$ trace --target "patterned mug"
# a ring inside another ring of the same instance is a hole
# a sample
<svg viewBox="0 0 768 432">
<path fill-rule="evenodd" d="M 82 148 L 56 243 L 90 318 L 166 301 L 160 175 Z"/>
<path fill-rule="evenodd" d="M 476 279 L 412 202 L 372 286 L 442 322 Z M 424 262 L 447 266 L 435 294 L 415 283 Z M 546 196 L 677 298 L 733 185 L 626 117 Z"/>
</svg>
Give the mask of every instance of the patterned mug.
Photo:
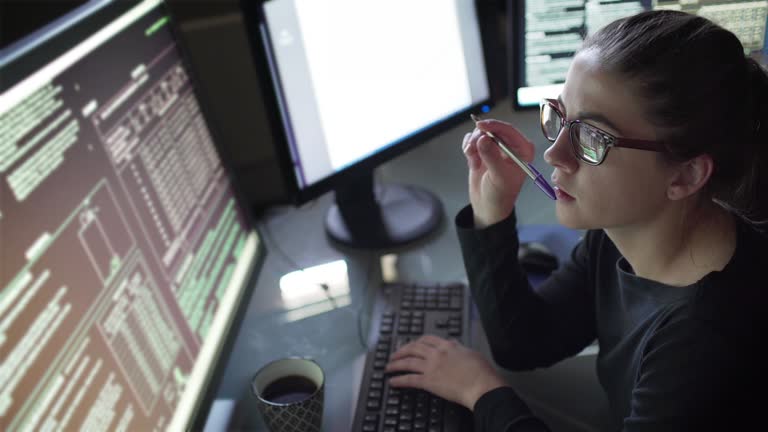
<svg viewBox="0 0 768 432">
<path fill-rule="evenodd" d="M 251 389 L 257 401 L 257 406 L 268 429 L 272 432 L 321 432 L 324 395 L 324 374 L 319 365 L 313 360 L 295 357 L 290 357 L 273 361 L 262 367 L 254 376 L 251 382 Z"/>
</svg>

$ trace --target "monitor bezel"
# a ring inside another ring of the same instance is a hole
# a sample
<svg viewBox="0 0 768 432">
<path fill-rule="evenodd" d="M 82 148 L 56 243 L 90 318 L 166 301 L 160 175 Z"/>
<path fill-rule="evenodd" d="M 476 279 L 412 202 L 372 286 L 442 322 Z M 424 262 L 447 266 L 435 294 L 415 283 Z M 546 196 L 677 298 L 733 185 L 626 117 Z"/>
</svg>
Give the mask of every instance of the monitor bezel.
<svg viewBox="0 0 768 432">
<path fill-rule="evenodd" d="M 489 62 L 490 48 L 496 46 L 488 24 L 484 20 L 479 6 L 482 0 L 473 0 L 478 20 L 485 67 L 485 73 L 488 84 L 488 97 L 421 130 L 322 179 L 302 188 L 296 173 L 287 135 L 283 125 L 283 116 L 279 109 L 280 103 L 268 58 L 269 54 L 261 39 L 260 25 L 266 25 L 266 19 L 262 5 L 270 0 L 240 0 L 242 13 L 259 87 L 265 100 L 265 105 L 274 109 L 267 110 L 274 146 L 284 183 L 288 190 L 288 200 L 295 205 L 300 205 L 370 175 L 375 168 L 413 149 L 465 121 L 469 118 L 469 114 L 492 108 L 502 95 L 494 94 L 492 82 L 493 72 Z"/>
<path fill-rule="evenodd" d="M 524 86 L 523 78 L 524 73 L 522 69 L 524 64 L 525 44 L 525 1 L 511 0 L 507 0 L 508 17 L 507 22 L 508 29 L 507 52 L 509 76 L 508 75 L 510 100 L 515 111 L 527 111 L 540 109 L 538 105 L 524 105 L 520 104 L 518 96 L 518 89 Z"/>
<path fill-rule="evenodd" d="M 233 193 L 240 209 L 244 213 L 247 232 L 255 232 L 259 239 L 243 280 L 245 285 L 241 290 L 235 311 L 217 350 L 216 362 L 210 370 L 207 379 L 203 386 L 203 391 L 197 401 L 193 416 L 188 421 L 187 430 L 203 430 L 208 419 L 208 415 L 217 395 L 217 391 L 223 379 L 226 366 L 229 362 L 234 346 L 254 293 L 258 277 L 266 259 L 265 241 L 258 227 L 256 214 L 253 207 L 249 205 L 244 189 L 236 176 L 234 159 L 214 121 L 213 110 L 191 61 L 191 56 L 182 36 L 167 0 L 160 0 L 169 17 L 169 29 L 178 43 L 178 53 L 189 77 L 205 123 L 209 131 L 224 168 L 228 175 Z"/>
</svg>

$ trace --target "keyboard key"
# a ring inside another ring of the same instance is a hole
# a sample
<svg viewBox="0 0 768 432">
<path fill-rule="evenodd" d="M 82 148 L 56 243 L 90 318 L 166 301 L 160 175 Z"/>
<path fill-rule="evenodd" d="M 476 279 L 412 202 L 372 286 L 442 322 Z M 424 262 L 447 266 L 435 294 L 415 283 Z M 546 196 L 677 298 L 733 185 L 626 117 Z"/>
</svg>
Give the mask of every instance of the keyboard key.
<svg viewBox="0 0 768 432">
<path fill-rule="evenodd" d="M 450 304 L 450 308 L 454 310 L 460 310 L 462 307 L 462 298 L 460 297 L 452 297 L 451 300 Z"/>
<path fill-rule="evenodd" d="M 384 425 L 387 426 L 396 426 L 398 425 L 398 421 L 396 417 L 391 417 L 387 416 L 389 417 L 385 417 L 384 421 Z"/>
<path fill-rule="evenodd" d="M 388 406 L 385 411 L 385 415 L 390 416 L 397 416 L 400 412 L 400 408 L 397 406 Z"/>
<path fill-rule="evenodd" d="M 363 428 L 363 432 L 376 432 L 378 429 L 378 427 L 376 423 L 364 423 Z"/>
<path fill-rule="evenodd" d="M 364 421 L 367 422 L 377 423 L 378 424 L 379 419 L 379 415 L 377 414 L 366 414 L 364 417 Z"/>
</svg>

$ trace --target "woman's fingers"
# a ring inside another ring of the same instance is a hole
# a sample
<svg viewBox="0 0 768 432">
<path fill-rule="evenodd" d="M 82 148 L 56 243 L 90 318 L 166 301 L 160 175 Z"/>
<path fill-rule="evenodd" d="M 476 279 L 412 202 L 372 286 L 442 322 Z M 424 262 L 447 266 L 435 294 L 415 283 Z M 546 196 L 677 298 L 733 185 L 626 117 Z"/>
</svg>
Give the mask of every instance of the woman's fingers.
<svg viewBox="0 0 768 432">
<path fill-rule="evenodd" d="M 466 154 L 469 149 L 470 139 L 470 138 L 472 135 L 472 133 L 466 133 L 462 142 L 462 151 Z"/>
<path fill-rule="evenodd" d="M 423 358 L 408 356 L 408 357 L 392 360 L 388 363 L 385 369 L 385 372 L 397 372 L 404 371 L 422 373 L 427 372 L 427 361 Z"/>
<path fill-rule="evenodd" d="M 403 387 L 425 389 L 426 383 L 423 375 L 417 374 L 406 374 L 390 378 L 389 382 L 390 386 L 395 387 Z"/>
<path fill-rule="evenodd" d="M 478 122 L 477 127 L 480 131 L 493 133 L 497 138 L 501 140 L 506 147 L 522 160 L 529 162 L 533 161 L 535 154 L 535 148 L 532 143 L 515 128 L 511 124 L 497 120 L 491 119 Z"/>
<path fill-rule="evenodd" d="M 467 160 L 468 166 L 472 172 L 482 169 L 482 162 L 478 153 L 477 148 L 475 143 L 477 139 L 474 133 L 468 133 L 465 137 L 462 148 L 464 154 Z"/>
<path fill-rule="evenodd" d="M 492 174 L 498 178 L 503 178 L 509 165 L 512 161 L 502 153 L 497 144 L 490 138 L 486 136 L 482 136 L 479 140 L 477 144 L 479 156 L 482 162 Z"/>
<path fill-rule="evenodd" d="M 392 361 L 411 356 L 414 357 L 424 358 L 424 359 L 428 358 L 431 352 L 434 348 L 430 346 L 420 343 L 414 341 L 404 345 L 394 353 L 391 355 L 390 360 Z"/>
</svg>

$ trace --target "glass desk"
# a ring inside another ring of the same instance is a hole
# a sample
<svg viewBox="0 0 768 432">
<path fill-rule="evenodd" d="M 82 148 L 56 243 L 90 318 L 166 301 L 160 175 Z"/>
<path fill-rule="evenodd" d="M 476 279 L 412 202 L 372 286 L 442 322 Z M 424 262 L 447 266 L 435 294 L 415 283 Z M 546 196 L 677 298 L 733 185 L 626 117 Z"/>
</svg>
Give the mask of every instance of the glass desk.
<svg viewBox="0 0 768 432">
<path fill-rule="evenodd" d="M 435 193 L 442 202 L 445 216 L 439 230 L 421 241 L 398 250 L 366 251 L 345 248 L 332 243 L 326 236 L 323 225 L 325 214 L 334 197 L 330 193 L 300 208 L 280 207 L 264 216 L 258 223 L 268 252 L 245 316 L 240 327 L 216 395 L 218 402 L 226 402 L 225 412 L 237 401 L 234 411 L 227 414 L 229 429 L 265 431 L 250 393 L 250 379 L 259 368 L 270 361 L 287 356 L 311 357 L 320 364 L 326 374 L 323 431 L 347 432 L 353 420 L 366 349 L 363 341 L 368 333 L 373 295 L 384 279 L 418 283 L 447 283 L 467 280 L 453 222 L 454 215 L 467 204 L 467 169 L 461 146 L 463 135 L 474 127 L 468 118 L 466 122 L 377 169 L 375 180 L 419 185 Z M 544 371 L 507 374 L 509 381 L 527 402 L 526 394 L 532 394 L 532 410 L 553 400 L 569 408 L 562 415 L 578 419 L 554 430 L 601 430 L 589 426 L 590 422 L 600 425 L 601 408 L 605 403 L 600 394 L 591 397 L 582 386 L 595 384 L 593 356 L 582 356 Z M 554 203 L 529 182 L 521 192 L 516 211 L 519 224 L 555 224 Z M 488 116 L 515 123 L 537 146 L 536 166 L 547 177 L 552 170 L 540 157 L 548 144 L 540 135 L 537 112 L 511 113 L 508 104 L 500 104 Z M 471 342 L 472 347 L 488 354 L 480 323 L 473 319 Z M 315 272 L 323 274 L 329 286 L 330 301 L 322 288 L 301 278 L 312 278 Z M 570 382 L 576 387 L 572 399 L 563 400 L 561 384 Z M 541 415 L 551 415 L 542 408 Z M 441 168 L 425 170 L 424 166 Z"/>
</svg>

